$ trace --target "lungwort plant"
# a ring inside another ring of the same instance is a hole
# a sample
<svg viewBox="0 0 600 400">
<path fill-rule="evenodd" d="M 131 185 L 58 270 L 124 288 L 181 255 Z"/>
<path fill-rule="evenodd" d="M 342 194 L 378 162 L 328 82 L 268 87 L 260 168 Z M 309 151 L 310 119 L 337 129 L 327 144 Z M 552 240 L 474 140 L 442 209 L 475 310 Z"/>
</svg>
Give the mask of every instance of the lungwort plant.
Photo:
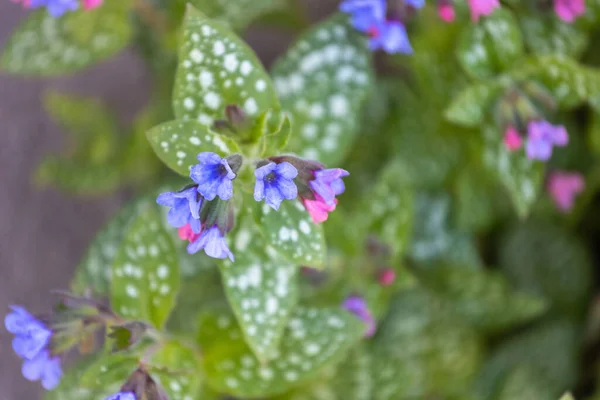
<svg viewBox="0 0 600 400">
<path fill-rule="evenodd" d="M 14 305 L 5 320 L 16 354 L 23 359 L 23 376 L 47 388 L 45 399 L 171 400 L 262 399 L 278 400 L 557 399 L 568 390 L 583 398 L 594 395 L 600 330 L 600 307 L 593 295 L 597 289 L 600 169 L 600 1 L 592 0 L 343 0 L 329 17 L 310 25 L 302 2 L 282 0 L 22 0 L 31 13 L 5 45 L 0 65 L 4 72 L 34 76 L 64 75 L 89 67 L 130 46 L 144 59 L 155 81 L 147 105 L 129 126 L 120 126 L 107 103 L 50 91 L 43 100 L 49 114 L 73 136 L 70 152 L 47 158 L 38 168 L 36 180 L 76 194 L 102 193 L 133 186 L 137 195 L 99 231 L 78 268 L 69 292 L 58 292 L 57 305 L 38 315 Z M 298 36 L 268 70 L 241 36 L 251 22 Z"/>
</svg>

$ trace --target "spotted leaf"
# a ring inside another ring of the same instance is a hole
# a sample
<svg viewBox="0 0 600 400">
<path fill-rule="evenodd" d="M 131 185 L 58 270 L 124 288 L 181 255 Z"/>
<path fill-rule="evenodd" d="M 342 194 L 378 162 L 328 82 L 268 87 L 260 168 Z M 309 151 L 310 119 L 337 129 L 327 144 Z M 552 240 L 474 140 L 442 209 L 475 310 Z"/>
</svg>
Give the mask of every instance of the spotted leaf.
<svg viewBox="0 0 600 400">
<path fill-rule="evenodd" d="M 67 74 L 81 69 L 101 60 L 112 56 L 127 45 L 132 35 L 128 12 L 128 1 L 109 2 L 93 10 L 85 11 L 81 9 L 75 12 L 67 13 L 62 18 L 53 18 L 45 9 L 35 11 L 16 32 L 7 43 L 0 62 L 0 67 L 6 71 L 21 74 L 48 75 Z"/>
<path fill-rule="evenodd" d="M 303 206 L 299 201 L 291 200 L 282 202 L 278 211 L 273 210 L 267 205 L 263 203 L 258 212 L 258 223 L 264 233 L 267 243 L 273 247 L 284 258 L 297 265 L 303 265 L 318 268 L 324 267 L 326 252 L 325 240 L 322 225 L 313 223 L 310 216 Z"/>
<path fill-rule="evenodd" d="M 112 268 L 111 297 L 111 305 L 116 313 L 128 319 L 135 319 L 152 322 L 156 327 L 162 327 L 173 308 L 180 281 L 179 262 L 170 234 L 165 229 L 162 224 L 162 217 L 155 208 L 149 206 L 130 225 L 122 241 Z"/>
<path fill-rule="evenodd" d="M 537 10 L 531 12 L 523 11 L 519 12 L 520 25 L 523 32 L 523 38 L 527 47 L 532 53 L 542 55 L 560 54 L 577 57 L 584 51 L 588 43 L 588 34 L 577 24 L 572 24 L 563 22 L 552 13 L 542 13 Z"/>
<path fill-rule="evenodd" d="M 318 25 L 302 36 L 274 66 L 272 75 L 284 109 L 291 115 L 293 133 L 287 149 L 307 158 L 324 161 L 332 165 L 339 163 L 350 149 L 360 126 L 360 111 L 370 92 L 373 85 L 373 68 L 370 61 L 371 55 L 367 47 L 365 38 L 347 23 L 345 17 L 338 15 Z"/>
<path fill-rule="evenodd" d="M 80 379 L 80 385 L 85 388 L 96 390 L 109 386 L 117 384 L 122 385 L 138 366 L 138 361 L 136 358 L 119 354 L 102 354 L 97 360 L 87 367 Z"/>
<path fill-rule="evenodd" d="M 250 116 L 255 117 L 269 109 L 279 109 L 279 104 L 271 80 L 258 59 L 251 49 L 222 23 L 210 20 L 189 5 L 184 21 L 182 43 L 179 53 L 179 64 L 176 75 L 173 104 L 176 119 L 194 119 L 205 125 L 211 125 L 215 119 L 224 119 L 224 110 L 227 105 L 238 105 Z"/>
<path fill-rule="evenodd" d="M 468 86 L 459 93 L 452 101 L 445 111 L 445 116 L 447 120 L 456 124 L 469 127 L 474 127 L 478 126 L 483 122 L 484 118 L 490 115 L 493 103 L 500 94 L 501 85 L 495 81 L 478 83 Z"/>
<path fill-rule="evenodd" d="M 284 8 L 286 0 L 238 0 L 234 2 L 227 0 L 192 0 L 188 2 L 211 18 L 225 21 L 233 27 L 237 29 L 241 29 L 258 17 L 269 12 Z"/>
<path fill-rule="evenodd" d="M 81 294 L 86 293 L 89 289 L 93 294 L 100 295 L 104 295 L 108 294 L 112 272 L 112 265 L 129 224 L 134 220 L 141 210 L 149 204 L 147 198 L 142 198 L 126 205 L 108 221 L 104 227 L 98 232 L 89 247 L 83 259 L 79 265 L 72 283 L 71 288 L 74 293 Z"/>
<path fill-rule="evenodd" d="M 197 393 L 200 391 L 201 375 L 197 372 L 200 367 L 199 358 L 199 354 L 193 350 L 177 342 L 169 341 L 153 356 L 149 363 L 152 377 L 159 382 L 170 400 L 184 400 L 198 398 Z"/>
<path fill-rule="evenodd" d="M 466 72 L 478 78 L 488 78 L 503 71 L 512 65 L 523 55 L 524 49 L 523 42 L 517 20 L 509 10 L 501 9 L 496 11 L 479 23 L 469 25 L 463 33 L 459 41 L 457 49 L 458 58 Z"/>
<path fill-rule="evenodd" d="M 483 156 L 485 166 L 497 176 L 507 190 L 519 217 L 523 217 L 527 216 L 531 208 L 537 199 L 543 185 L 544 164 L 543 163 L 528 159 L 523 151 L 513 153 L 509 152 L 501 141 L 501 135 L 495 127 L 484 127 L 484 135 L 486 139 L 486 143 Z"/>
<path fill-rule="evenodd" d="M 443 307 L 443 303 L 419 289 L 404 291 L 392 302 L 390 311 L 380 327 L 370 346 L 372 360 L 373 382 L 374 391 L 371 397 L 375 400 L 392 400 L 414 398 L 424 398 L 428 396 L 441 396 L 453 398 L 453 394 L 464 393 L 469 386 L 482 361 L 483 349 L 482 343 L 475 331 Z"/>
<path fill-rule="evenodd" d="M 164 163 L 173 170 L 182 175 L 189 176 L 190 169 L 193 165 L 198 164 L 197 154 L 201 152 L 213 152 L 225 156 L 229 155 L 238 151 L 236 143 L 230 138 L 218 134 L 196 121 L 190 120 L 175 120 L 158 125 L 147 132 L 147 136 L 150 143 L 155 152 Z"/>
<path fill-rule="evenodd" d="M 600 72 L 596 69 L 587 67 L 568 57 L 552 55 L 540 56 L 531 59 L 524 65 L 515 69 L 512 74 L 517 78 L 534 80 L 540 82 L 548 89 L 559 106 L 567 109 L 575 107 L 586 101 L 593 101 L 597 99 L 600 92 Z"/>
<path fill-rule="evenodd" d="M 201 321 L 200 332 L 200 343 L 203 348 L 203 360 L 207 383 L 215 390 L 231 394 L 235 396 L 255 398 L 279 394 L 320 374 L 326 367 L 334 364 L 342 359 L 350 347 L 360 339 L 364 330 L 364 325 L 358 319 L 341 309 L 302 308 L 296 309 L 286 328 L 281 347 L 276 358 L 268 363 L 261 363 L 248 347 L 233 320 L 225 315 L 205 315 Z"/>
<path fill-rule="evenodd" d="M 268 244 L 251 216 L 247 216 L 242 222 L 233 239 L 236 260 L 232 264 L 228 259 L 219 265 L 227 297 L 239 322 L 242 331 L 249 346 L 261 361 L 272 360 L 276 355 L 285 326 L 298 299 L 297 265 L 281 257 L 274 248 L 272 244 Z"/>
</svg>

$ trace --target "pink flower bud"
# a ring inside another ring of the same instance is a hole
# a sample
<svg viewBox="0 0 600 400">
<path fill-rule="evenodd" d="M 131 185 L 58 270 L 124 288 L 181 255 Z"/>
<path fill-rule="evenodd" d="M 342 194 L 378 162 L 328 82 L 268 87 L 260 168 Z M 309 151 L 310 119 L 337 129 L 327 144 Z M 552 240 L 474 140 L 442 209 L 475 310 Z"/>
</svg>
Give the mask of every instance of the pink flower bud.
<svg viewBox="0 0 600 400">
<path fill-rule="evenodd" d="M 574 205 L 576 196 L 584 190 L 585 186 L 584 180 L 581 174 L 577 173 L 572 173 L 560 171 L 556 171 L 551 174 L 548 180 L 547 189 L 551 196 L 555 204 L 560 211 L 566 213 L 570 211 Z"/>
<path fill-rule="evenodd" d="M 97 8 L 101 6 L 104 0 L 83 0 L 83 8 L 86 10 L 91 10 Z"/>
<path fill-rule="evenodd" d="M 378 275 L 378 280 L 381 285 L 386 287 L 392 285 L 394 282 L 396 278 L 396 274 L 394 270 L 390 268 L 386 268 L 382 270 L 381 270 Z"/>
<path fill-rule="evenodd" d="M 454 22 L 454 21 L 456 17 L 455 11 L 453 5 L 448 3 L 442 3 L 438 5 L 438 15 L 441 20 L 448 23 Z"/>
<path fill-rule="evenodd" d="M 517 131 L 513 126 L 509 126 L 505 132 L 503 141 L 507 150 L 511 151 L 515 151 L 521 148 L 523 144 L 523 140 Z"/>
</svg>

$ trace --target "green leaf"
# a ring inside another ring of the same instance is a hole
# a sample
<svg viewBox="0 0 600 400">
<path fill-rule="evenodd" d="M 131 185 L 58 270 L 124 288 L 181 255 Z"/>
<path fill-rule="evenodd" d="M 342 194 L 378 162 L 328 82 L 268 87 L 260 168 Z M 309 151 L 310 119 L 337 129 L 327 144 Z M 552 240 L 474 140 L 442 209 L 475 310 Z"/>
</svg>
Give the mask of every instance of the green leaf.
<svg viewBox="0 0 600 400">
<path fill-rule="evenodd" d="M 579 339 L 577 326 L 567 321 L 558 320 L 544 322 L 501 343 L 491 354 L 481 369 L 480 374 L 475 385 L 476 398 L 491 398 L 509 372 L 520 366 L 526 366 L 530 368 L 553 398 L 558 398 L 566 390 L 573 387 L 577 381 L 579 366 L 578 347 L 577 343 Z M 540 400 L 546 400 L 542 396 Z"/>
<path fill-rule="evenodd" d="M 182 400 L 198 398 L 196 394 L 200 391 L 201 382 L 199 353 L 194 350 L 189 348 L 178 342 L 170 341 L 165 343 L 157 353 L 153 355 L 150 363 L 150 371 L 153 379 L 157 380 L 165 391 L 170 400 Z"/>
<path fill-rule="evenodd" d="M 147 198 L 141 198 L 127 204 L 113 216 L 97 234 L 89 246 L 86 253 L 78 267 L 70 289 L 77 294 L 82 294 L 87 293 L 90 289 L 93 294 L 100 296 L 108 294 L 112 272 L 112 266 L 128 226 L 140 212 L 144 208 L 149 204 Z"/>
<path fill-rule="evenodd" d="M 554 309 L 564 315 L 579 317 L 583 315 L 587 306 L 593 280 L 592 267 L 590 255 L 582 242 L 570 232 L 552 224 L 533 221 L 515 226 L 507 232 L 500 244 L 499 264 L 513 286 L 518 289 L 531 294 L 541 296 L 549 301 Z"/>
<path fill-rule="evenodd" d="M 434 269 L 420 271 L 419 275 L 423 284 L 447 302 L 450 307 L 458 314 L 465 317 L 475 328 L 486 333 L 497 333 L 528 321 L 541 315 L 546 309 L 547 305 L 543 299 L 537 296 L 513 291 L 503 275 L 495 272 L 478 269 L 469 269 L 453 266 L 443 266 Z"/>
<path fill-rule="evenodd" d="M 495 81 L 472 84 L 462 90 L 452 101 L 445 111 L 445 118 L 449 121 L 456 124 L 468 127 L 474 127 L 479 126 L 490 113 L 493 101 L 496 101 L 501 92 L 502 86 L 499 82 Z"/>
<path fill-rule="evenodd" d="M 570 109 L 580 105 L 583 102 L 596 100 L 600 91 L 600 73 L 597 69 L 584 66 L 569 57 L 554 55 L 540 56 L 530 59 L 525 65 L 518 67 L 511 73 L 515 78 L 522 79 L 536 80 L 544 85 L 550 92 L 560 108 Z"/>
<path fill-rule="evenodd" d="M 435 267 L 439 261 L 450 263 L 468 268 L 478 268 L 483 265 L 480 256 L 471 236 L 450 226 L 449 216 L 451 205 L 451 198 L 446 193 L 438 193 L 418 192 L 415 201 L 416 207 L 415 211 L 412 238 L 408 252 L 411 259 L 417 263 L 416 267 Z"/>
<path fill-rule="evenodd" d="M 147 136 L 150 143 L 155 152 L 162 161 L 170 168 L 181 175 L 189 176 L 190 169 L 193 165 L 198 164 L 197 154 L 201 152 L 214 152 L 223 156 L 229 155 L 239 151 L 235 141 L 212 131 L 207 127 L 196 121 L 190 120 L 177 120 L 164 123 L 153 128 L 147 132 Z"/>
<path fill-rule="evenodd" d="M 104 386 L 95 391 L 81 384 L 81 379 L 88 367 L 94 364 L 98 357 L 88 357 L 78 361 L 67 370 L 61 378 L 59 386 L 51 391 L 44 391 L 43 400 L 88 400 L 94 398 L 104 398 L 119 391 L 119 389 L 123 382 L 116 383 Z"/>
<path fill-rule="evenodd" d="M 300 202 L 295 201 L 283 201 L 277 212 L 264 203 L 259 207 L 257 221 L 263 232 L 266 240 L 282 257 L 297 265 L 309 266 L 315 268 L 323 268 L 325 263 L 326 249 L 322 224 L 315 224 L 308 213 Z"/>
<path fill-rule="evenodd" d="M 508 151 L 502 141 L 502 134 L 494 127 L 490 126 L 486 126 L 483 133 L 486 141 L 483 157 L 485 166 L 493 173 L 494 173 L 507 190 L 516 210 L 517 214 L 522 218 L 527 216 L 538 197 L 543 185 L 544 171 L 545 167 L 544 163 L 534 160 L 530 160 L 526 155 L 524 151 L 512 152 Z"/>
<path fill-rule="evenodd" d="M 81 377 L 79 383 L 82 387 L 94 390 L 98 390 L 104 387 L 110 386 L 118 384 L 122 385 L 127 379 L 138 367 L 138 361 L 136 358 L 119 354 L 102 354 L 98 359 L 85 369 L 85 371 Z"/>
<path fill-rule="evenodd" d="M 248 344 L 258 359 L 265 362 L 274 358 L 277 354 L 285 326 L 298 300 L 297 265 L 282 258 L 273 247 L 264 240 L 258 226 L 251 217 L 247 216 L 233 237 L 233 249 L 236 256 L 235 262 L 223 261 L 220 266 L 226 294 Z"/>
<path fill-rule="evenodd" d="M 323 161 L 334 166 L 343 160 L 358 133 L 361 109 L 373 86 L 373 68 L 370 61 L 371 55 L 363 35 L 350 26 L 344 16 L 337 15 L 313 28 L 302 36 L 274 66 L 272 74 L 283 108 L 291 114 L 293 132 L 288 149 L 306 158 Z"/>
<path fill-rule="evenodd" d="M 401 257 L 408 247 L 413 225 L 413 218 L 415 207 L 414 201 L 415 193 L 412 187 L 398 184 L 398 177 L 402 172 L 402 164 L 394 160 L 383 170 L 373 188 L 368 191 L 360 208 L 369 222 L 364 234 L 375 234 L 381 242 L 389 246 L 391 250 L 391 256 L 395 258 Z"/>
<path fill-rule="evenodd" d="M 524 52 L 523 42 L 517 20 L 510 11 L 503 9 L 498 9 L 479 23 L 468 25 L 460 37 L 457 50 L 458 58 L 466 72 L 478 78 L 489 78 L 503 71 L 517 62 Z"/>
<path fill-rule="evenodd" d="M 208 16 L 212 18 L 224 21 L 236 29 L 241 29 L 262 15 L 284 8 L 287 0 L 238 0 L 233 3 L 226 0 L 190 0 L 189 3 Z"/>
<path fill-rule="evenodd" d="M 207 382 L 215 390 L 241 397 L 261 397 L 279 394 L 308 380 L 319 375 L 326 368 L 341 360 L 351 346 L 359 340 L 364 330 L 364 324 L 345 311 L 337 308 L 297 308 L 288 324 L 284 338 L 277 358 L 267 364 L 263 364 L 255 358 L 242 337 L 238 327 L 225 315 L 206 315 L 202 322 L 200 330 L 200 343 L 203 349 L 203 359 Z"/>
<path fill-rule="evenodd" d="M 162 225 L 162 217 L 154 207 L 149 207 L 132 222 L 124 237 L 112 267 L 111 298 L 111 304 L 116 313 L 128 319 L 137 319 L 150 322 L 158 328 L 162 327 L 166 321 L 174 305 L 180 282 L 179 261 L 170 235 Z"/>
<path fill-rule="evenodd" d="M 173 103 L 176 119 L 194 119 L 205 125 L 211 125 L 215 119 L 223 119 L 225 107 L 229 105 L 239 105 L 249 116 L 256 117 L 266 110 L 279 108 L 279 103 L 271 80 L 253 51 L 237 36 L 221 23 L 207 19 L 199 12 L 189 5 L 183 24 L 182 44 L 179 53 L 179 65 L 177 70 Z"/>
<path fill-rule="evenodd" d="M 372 398 L 376 400 L 393 400 L 441 396 L 445 397 L 463 392 L 467 388 L 478 369 L 482 355 L 482 343 L 473 330 L 445 308 L 442 303 L 431 297 L 421 290 L 416 289 L 404 292 L 393 301 L 389 314 L 380 326 L 377 334 L 371 344 L 374 391 Z"/>
<path fill-rule="evenodd" d="M 531 367 L 525 366 L 519 366 L 510 371 L 504 381 L 497 397 L 494 397 L 498 400 L 512 400 L 516 399 L 523 400 L 555 400 L 556 398 L 548 388 L 548 383 L 539 377 Z"/>
<path fill-rule="evenodd" d="M 519 18 L 524 40 L 527 47 L 532 53 L 540 55 L 565 55 L 577 57 L 584 51 L 588 43 L 587 32 L 581 29 L 577 24 L 565 23 L 555 16 L 553 12 L 543 13 L 536 10 L 535 13 L 519 12 Z"/>
<path fill-rule="evenodd" d="M 111 57 L 127 45 L 132 35 L 128 14 L 128 1 L 108 2 L 101 7 L 87 11 L 82 10 L 66 13 L 62 18 L 54 18 L 45 9 L 34 11 L 18 29 L 6 44 L 0 63 L 0 68 L 8 72 L 32 75 L 52 75 L 72 73 L 104 59 Z"/>
</svg>

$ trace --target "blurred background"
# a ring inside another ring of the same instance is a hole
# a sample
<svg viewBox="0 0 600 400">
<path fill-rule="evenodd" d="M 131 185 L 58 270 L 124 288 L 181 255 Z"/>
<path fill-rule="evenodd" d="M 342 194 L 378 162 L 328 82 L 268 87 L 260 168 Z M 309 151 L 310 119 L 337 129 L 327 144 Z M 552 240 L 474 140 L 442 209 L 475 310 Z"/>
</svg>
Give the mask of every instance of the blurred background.
<svg viewBox="0 0 600 400">
<path fill-rule="evenodd" d="M 115 111 L 122 123 L 129 122 L 145 103 L 150 91 L 149 76 L 142 63 L 130 49 L 82 73 L 62 78 L 44 79 L 22 78 L 0 72 L 0 186 L 2 190 L 0 197 L 0 310 L 3 318 L 10 304 L 20 304 L 35 312 L 44 312 L 52 299 L 50 291 L 54 289 L 67 289 L 74 270 L 96 232 L 128 197 L 127 190 L 105 197 L 74 197 L 54 189 L 35 187 L 32 177 L 41 160 L 49 154 L 59 152 L 65 147 L 65 135 L 44 111 L 40 98 L 47 89 L 86 96 L 98 97 Z M 0 334 L 0 400 L 37 399 L 41 397 L 41 385 L 27 381 L 20 375 L 21 361 L 11 350 L 11 336 L 2 327 Z M 292 37 L 253 26 L 246 35 L 247 40 L 267 65 L 285 49 Z M 10 34 L 28 13 L 10 1 L 2 0 L 0 4 L 0 48 L 3 48 Z M 334 9 L 337 2 L 333 0 L 305 0 L 312 19 L 319 19 Z"/>
</svg>

